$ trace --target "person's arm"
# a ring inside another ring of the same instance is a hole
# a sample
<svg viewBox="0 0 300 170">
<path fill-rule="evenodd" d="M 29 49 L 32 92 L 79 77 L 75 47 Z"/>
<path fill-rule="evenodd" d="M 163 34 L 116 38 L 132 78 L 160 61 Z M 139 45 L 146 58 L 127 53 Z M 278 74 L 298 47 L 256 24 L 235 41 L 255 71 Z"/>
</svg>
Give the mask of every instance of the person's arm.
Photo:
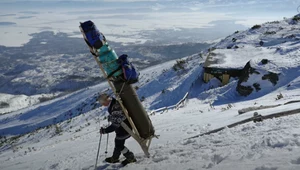
<svg viewBox="0 0 300 170">
<path fill-rule="evenodd" d="M 120 109 L 112 111 L 112 112 L 108 119 L 109 119 L 110 122 L 112 122 L 112 124 L 106 128 L 104 129 L 104 133 L 110 133 L 114 131 L 119 127 L 120 127 L 122 122 L 126 119 L 126 117 L 123 112 L 121 108 L 122 107 L 119 107 Z"/>
<path fill-rule="evenodd" d="M 104 129 L 104 133 L 110 133 L 115 131 L 119 126 L 117 126 L 117 125 L 112 123 L 111 125 Z"/>
</svg>

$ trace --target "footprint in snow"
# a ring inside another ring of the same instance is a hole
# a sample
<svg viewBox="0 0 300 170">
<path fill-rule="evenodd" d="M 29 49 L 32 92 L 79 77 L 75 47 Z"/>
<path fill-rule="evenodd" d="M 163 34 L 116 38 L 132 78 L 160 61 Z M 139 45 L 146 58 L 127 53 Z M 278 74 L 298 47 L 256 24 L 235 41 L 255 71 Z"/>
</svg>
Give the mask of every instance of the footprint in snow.
<svg viewBox="0 0 300 170">
<path fill-rule="evenodd" d="M 48 168 L 53 169 L 57 169 L 59 164 L 60 163 L 57 163 L 52 165 Z"/>
<path fill-rule="evenodd" d="M 268 167 L 264 165 L 265 166 L 258 167 L 254 169 L 256 170 L 276 170 L 279 168 L 277 167 Z"/>
<path fill-rule="evenodd" d="M 193 143 L 195 143 L 195 140 L 191 139 L 186 139 L 188 140 L 184 140 L 181 144 L 183 145 L 187 145 Z"/>
<path fill-rule="evenodd" d="M 215 166 L 216 165 L 220 164 L 223 160 L 225 160 L 228 156 L 223 157 L 223 156 L 215 154 L 215 156 L 214 154 L 211 158 L 210 157 L 211 161 L 208 165 L 204 165 L 203 168 L 208 169 L 209 169 Z"/>
<path fill-rule="evenodd" d="M 156 163 L 166 160 L 168 160 L 170 158 L 167 156 L 161 156 L 151 159 L 154 160 L 152 161 Z"/>
<path fill-rule="evenodd" d="M 185 151 L 182 149 L 173 149 L 168 153 L 172 154 L 179 153 Z"/>
<path fill-rule="evenodd" d="M 300 156 L 298 159 L 294 160 L 291 161 L 292 164 L 295 164 L 299 165 L 300 163 Z"/>
</svg>

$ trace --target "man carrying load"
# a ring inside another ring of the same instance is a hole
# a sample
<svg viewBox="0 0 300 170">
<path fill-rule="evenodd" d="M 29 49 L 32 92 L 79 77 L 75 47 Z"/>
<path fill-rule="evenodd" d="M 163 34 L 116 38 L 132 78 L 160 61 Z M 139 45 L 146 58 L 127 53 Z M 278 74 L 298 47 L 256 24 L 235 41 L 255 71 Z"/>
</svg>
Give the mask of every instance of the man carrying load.
<svg viewBox="0 0 300 170">
<path fill-rule="evenodd" d="M 115 163 L 119 162 L 119 158 L 121 154 L 121 153 L 125 156 L 125 160 L 121 162 L 123 166 L 127 165 L 129 163 L 137 162 L 136 161 L 134 154 L 130 151 L 129 151 L 127 147 L 124 146 L 125 142 L 125 140 L 129 138 L 130 134 L 120 125 L 123 121 L 128 127 L 132 129 L 129 122 L 124 113 L 119 103 L 115 98 L 111 97 L 110 98 L 107 94 L 103 93 L 98 98 L 99 103 L 103 106 L 108 107 L 109 116 L 108 117 L 108 121 L 112 124 L 106 128 L 101 127 L 100 132 L 101 134 L 105 134 L 110 133 L 115 131 L 116 135 L 115 140 L 115 145 L 114 149 L 113 154 L 112 156 L 105 159 L 106 162 L 111 163 Z"/>
</svg>

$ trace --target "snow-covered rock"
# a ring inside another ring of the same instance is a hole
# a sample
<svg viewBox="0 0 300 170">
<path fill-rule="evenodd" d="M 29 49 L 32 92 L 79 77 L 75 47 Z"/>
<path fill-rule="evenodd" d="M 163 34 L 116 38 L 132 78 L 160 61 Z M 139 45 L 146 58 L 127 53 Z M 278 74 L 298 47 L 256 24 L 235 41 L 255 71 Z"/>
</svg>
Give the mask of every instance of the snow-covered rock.
<svg viewBox="0 0 300 170">
<path fill-rule="evenodd" d="M 264 95 L 288 83 L 299 75 L 297 71 L 300 69 L 300 42 L 300 35 L 299 31 L 300 27 L 300 16 L 297 15 L 292 18 L 279 21 L 268 22 L 260 25 L 256 25 L 249 29 L 244 31 L 238 31 L 222 40 L 214 45 L 206 52 L 212 62 L 209 67 L 225 69 L 234 69 L 241 70 L 241 74 L 235 88 L 240 95 L 245 96 L 252 94 L 257 97 Z"/>
<path fill-rule="evenodd" d="M 0 114 L 8 113 L 11 112 L 19 110 L 27 107 L 32 106 L 41 102 L 42 102 L 53 99 L 54 98 L 60 94 L 61 93 L 47 94 L 42 94 L 29 96 L 25 95 L 15 95 L 0 93 Z"/>
<path fill-rule="evenodd" d="M 262 89 L 271 88 L 276 85 L 279 80 L 279 74 L 271 72 L 265 69 L 265 67 L 260 67 L 260 66 L 269 64 L 267 59 L 263 59 L 259 63 L 255 64 L 253 60 L 249 61 L 243 69 L 242 74 L 239 78 L 239 80 L 236 88 L 239 94 L 243 96 L 247 96 L 251 94 L 254 91 L 258 92 Z"/>
</svg>

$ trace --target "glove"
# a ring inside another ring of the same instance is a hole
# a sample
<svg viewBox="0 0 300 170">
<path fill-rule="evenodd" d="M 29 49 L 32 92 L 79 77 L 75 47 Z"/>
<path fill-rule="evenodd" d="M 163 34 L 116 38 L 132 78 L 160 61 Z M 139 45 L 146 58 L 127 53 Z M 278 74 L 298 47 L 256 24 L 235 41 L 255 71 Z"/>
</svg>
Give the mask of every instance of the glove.
<svg viewBox="0 0 300 170">
<path fill-rule="evenodd" d="M 100 134 L 105 134 L 105 128 L 101 127 L 100 130 Z"/>
</svg>

